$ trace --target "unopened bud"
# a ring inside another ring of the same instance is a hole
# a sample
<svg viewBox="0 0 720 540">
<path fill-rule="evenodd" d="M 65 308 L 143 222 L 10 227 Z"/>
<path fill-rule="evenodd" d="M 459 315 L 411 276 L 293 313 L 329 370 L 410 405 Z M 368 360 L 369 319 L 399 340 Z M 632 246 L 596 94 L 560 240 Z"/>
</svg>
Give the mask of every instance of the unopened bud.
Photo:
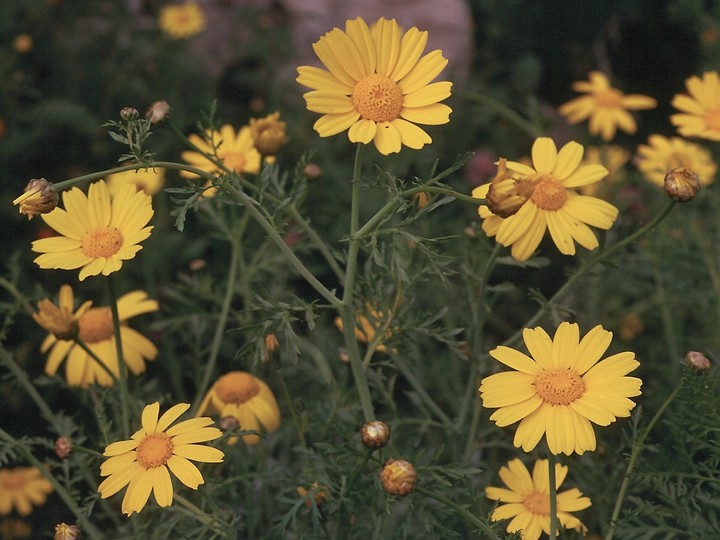
<svg viewBox="0 0 720 540">
<path fill-rule="evenodd" d="M 697 373 L 702 373 L 707 371 L 711 368 L 711 364 L 709 359 L 703 354 L 699 352 L 695 351 L 689 351 L 686 355 L 684 360 L 687 365 Z"/>
<path fill-rule="evenodd" d="M 320 166 L 314 163 L 308 163 L 304 168 L 303 172 L 305 176 L 308 180 L 316 180 L 322 176 L 322 170 Z"/>
<path fill-rule="evenodd" d="M 28 216 L 28 219 L 32 219 L 35 215 L 48 213 L 54 210 L 57 206 L 59 197 L 57 192 L 54 188 L 52 183 L 43 178 L 39 179 L 32 179 L 26 186 L 22 195 L 13 200 L 13 204 L 18 205 L 20 213 Z"/>
<path fill-rule="evenodd" d="M 155 101 L 149 108 L 146 113 L 146 117 L 150 120 L 151 124 L 156 124 L 164 120 L 169 114 L 171 109 L 169 104 L 165 101 Z"/>
<path fill-rule="evenodd" d="M 123 120 L 128 121 L 133 121 L 139 119 L 139 112 L 136 108 L 132 107 L 124 107 L 120 112 L 120 116 Z"/>
<path fill-rule="evenodd" d="M 498 162 L 498 166 L 496 175 L 493 179 L 485 199 L 487 207 L 492 213 L 500 217 L 505 218 L 509 217 L 517 213 L 520 209 L 531 196 L 537 183 L 537 179 L 532 179 L 520 178 L 512 171 L 507 169 L 507 160 L 501 157 Z"/>
<path fill-rule="evenodd" d="M 228 431 L 236 428 L 239 424 L 238 420 L 232 416 L 225 416 L 219 419 L 218 424 L 219 428 L 224 431 Z"/>
<path fill-rule="evenodd" d="M 61 436 L 55 441 L 55 452 L 58 457 L 64 459 L 68 458 L 72 451 L 74 446 L 72 441 L 69 437 Z"/>
<path fill-rule="evenodd" d="M 75 525 L 68 525 L 64 523 L 56 525 L 55 529 L 54 540 L 75 540 L 79 539 L 81 535 L 79 527 Z"/>
<path fill-rule="evenodd" d="M 375 450 L 386 446 L 390 439 L 390 429 L 384 422 L 375 420 L 364 424 L 361 429 L 361 440 L 363 445 L 367 448 Z"/>
<path fill-rule="evenodd" d="M 664 191 L 670 198 L 677 202 L 688 202 L 695 198 L 701 187 L 700 180 L 693 170 L 687 167 L 678 167 L 669 171 L 666 175 L 664 181 Z"/>
<path fill-rule="evenodd" d="M 385 463 L 383 469 L 380 474 L 380 478 L 385 491 L 392 495 L 400 497 L 407 495 L 413 491 L 417 480 L 417 475 L 413 465 L 404 460 L 400 460 L 388 459 Z"/>
<path fill-rule="evenodd" d="M 263 118 L 257 119 L 255 118 L 251 119 L 249 124 L 254 144 L 257 150 L 264 156 L 273 156 L 278 152 L 281 147 L 287 143 L 286 130 L 286 123 L 280 120 L 280 113 L 276 112 Z"/>
</svg>

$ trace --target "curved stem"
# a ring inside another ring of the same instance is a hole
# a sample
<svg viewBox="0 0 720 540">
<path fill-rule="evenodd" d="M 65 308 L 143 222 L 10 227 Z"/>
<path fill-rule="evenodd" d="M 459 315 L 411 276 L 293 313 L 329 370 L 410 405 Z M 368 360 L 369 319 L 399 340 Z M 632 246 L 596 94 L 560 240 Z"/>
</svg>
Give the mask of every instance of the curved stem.
<svg viewBox="0 0 720 540">
<path fill-rule="evenodd" d="M 119 373 L 118 378 L 121 401 L 121 410 L 122 418 L 121 426 L 123 437 L 128 438 L 130 434 L 129 419 L 129 395 L 127 379 L 127 374 L 125 366 L 120 328 L 120 321 L 113 275 L 109 274 L 106 278 L 112 316 L 118 368 Z"/>
<path fill-rule="evenodd" d="M 501 540 L 496 533 L 488 525 L 461 506 L 447 498 L 421 486 L 416 486 L 414 491 L 418 493 L 434 500 L 452 509 L 459 515 L 464 518 L 478 528 L 483 534 L 483 538 L 498 540 Z"/>
</svg>

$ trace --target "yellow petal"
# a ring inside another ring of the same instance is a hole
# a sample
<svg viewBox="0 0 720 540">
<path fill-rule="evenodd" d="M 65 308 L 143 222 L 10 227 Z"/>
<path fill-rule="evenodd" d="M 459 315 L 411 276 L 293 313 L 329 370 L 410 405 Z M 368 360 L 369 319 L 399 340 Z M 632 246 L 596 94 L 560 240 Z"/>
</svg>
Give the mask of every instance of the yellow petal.
<svg viewBox="0 0 720 540">
<path fill-rule="evenodd" d="M 388 122 L 382 122 L 377 125 L 377 130 L 374 139 L 375 145 L 379 152 L 384 155 L 399 152 L 401 148 L 401 138 L 397 128 Z"/>
<path fill-rule="evenodd" d="M 532 160 L 536 171 L 540 173 L 547 174 L 551 173 L 555 167 L 557 162 L 557 149 L 553 140 L 547 137 L 538 137 L 535 141 L 532 148 Z"/>
</svg>

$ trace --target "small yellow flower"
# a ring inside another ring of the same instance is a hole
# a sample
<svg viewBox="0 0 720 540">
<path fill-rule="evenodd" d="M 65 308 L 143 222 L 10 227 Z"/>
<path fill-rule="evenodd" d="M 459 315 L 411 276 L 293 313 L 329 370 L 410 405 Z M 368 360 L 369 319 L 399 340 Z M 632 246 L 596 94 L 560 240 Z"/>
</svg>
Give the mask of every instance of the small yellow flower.
<svg viewBox="0 0 720 540">
<path fill-rule="evenodd" d="M 641 379 L 625 376 L 638 367 L 639 363 L 632 352 L 622 352 L 600 360 L 612 341 L 612 333 L 597 325 L 580 340 L 578 325 L 562 322 L 552 340 L 542 328 L 524 329 L 523 337 L 531 357 L 503 345 L 489 352 L 491 356 L 514 370 L 490 375 L 481 381 L 480 390 L 483 407 L 498 409 L 489 418 L 502 428 L 520 421 L 513 443 L 527 452 L 534 449 L 542 437 L 546 437 L 549 450 L 554 454 L 582 453 L 596 449 L 596 439 L 591 423 L 605 427 L 620 417 L 628 417 L 636 404 L 628 398 L 640 396 Z"/>
<path fill-rule="evenodd" d="M 600 135 L 606 141 L 613 140 L 617 127 L 628 133 L 635 133 L 637 127 L 634 119 L 628 110 L 636 110 L 651 109 L 657 106 L 656 100 L 650 97 L 638 94 L 625 95 L 619 90 L 611 86 L 607 76 L 598 71 L 594 71 L 589 74 L 589 81 L 579 81 L 573 84 L 573 89 L 578 92 L 586 93 L 587 95 L 576 98 L 560 106 L 558 110 L 570 123 L 574 124 L 589 119 L 589 132 L 593 135 Z"/>
<path fill-rule="evenodd" d="M 18 205 L 20 213 L 27 215 L 29 220 L 36 215 L 49 213 L 57 207 L 59 197 L 54 188 L 52 183 L 43 178 L 39 179 L 32 179 L 24 189 L 24 193 L 13 201 L 13 205 Z"/>
<path fill-rule="evenodd" d="M 286 130 L 286 123 L 280 120 L 280 113 L 276 112 L 263 118 L 252 118 L 249 123 L 253 141 L 256 148 L 262 156 L 273 156 L 287 143 Z"/>
<path fill-rule="evenodd" d="M 165 179 L 165 169 L 161 168 L 152 168 L 126 171 L 109 175 L 106 180 L 111 193 L 116 193 L 120 187 L 127 183 L 132 184 L 136 189 L 142 191 L 149 196 L 155 195 L 162 189 Z"/>
<path fill-rule="evenodd" d="M 28 516 L 32 511 L 34 506 L 44 505 L 48 495 L 53 491 L 52 485 L 37 467 L 17 467 L 15 468 L 0 468 L 0 515 L 8 515 L 14 507 L 20 516 Z"/>
<path fill-rule="evenodd" d="M 249 373 L 241 371 L 234 371 L 221 376 L 213 385 L 206 395 L 199 409 L 198 414 L 218 412 L 220 417 L 232 417 L 238 420 L 240 430 L 255 431 L 260 431 L 261 426 L 267 434 L 274 431 L 280 426 L 280 411 L 273 393 L 266 383 Z M 247 434 L 242 437 L 244 444 L 253 445 L 261 442 L 261 437 L 253 434 Z M 237 441 L 237 437 L 230 437 L 229 442 L 234 445 Z"/>
<path fill-rule="evenodd" d="M 533 167 L 509 160 L 506 165 L 508 170 L 513 172 L 512 181 L 522 185 L 522 197 L 525 201 L 515 213 L 506 218 L 496 215 L 486 206 L 480 206 L 478 212 L 483 221 L 482 228 L 489 237 L 495 236 L 497 241 L 504 246 L 512 246 L 511 255 L 522 262 L 531 256 L 548 230 L 559 251 L 566 255 L 575 255 L 575 241 L 587 249 L 595 249 L 600 244 L 589 226 L 606 229 L 612 226 L 618 214 L 618 209 L 603 200 L 578 194 L 576 188 L 598 182 L 609 173 L 602 165 L 580 165 L 584 151 L 583 146 L 571 140 L 558 151 L 552 139 L 540 136 L 534 143 L 532 149 Z M 492 183 L 476 187 L 471 194 L 474 198 L 486 199 Z M 529 196 L 526 191 L 531 188 Z"/>
<path fill-rule="evenodd" d="M 196 490 L 204 481 L 202 474 L 190 460 L 206 463 L 221 463 L 225 454 L 217 448 L 199 444 L 219 438 L 222 434 L 218 428 L 210 426 L 214 421 L 207 417 L 189 419 L 170 426 L 190 408 L 190 404 L 181 403 L 172 407 L 159 417 L 159 402 L 145 406 L 142 415 L 142 427 L 128 440 L 114 442 L 107 446 L 103 454 L 108 458 L 100 467 L 100 475 L 107 478 L 99 485 L 98 490 L 102 499 L 108 498 L 128 486 L 122 502 L 122 512 L 129 515 L 144 508 L 152 491 L 158 505 L 162 507 L 171 506 L 173 499 L 173 488 L 170 472 L 189 488 Z"/>
<path fill-rule="evenodd" d="M 512 518 L 506 529 L 509 533 L 520 532 L 522 540 L 538 540 L 543 532 L 548 535 L 550 531 L 550 512 L 549 469 L 548 460 L 537 460 L 534 465 L 532 477 L 524 464 L 518 459 L 513 459 L 499 470 L 500 477 L 507 488 L 486 487 L 486 496 L 490 499 L 506 503 L 498 506 L 493 512 L 490 520 L 497 521 Z M 580 531 L 586 530 L 583 524 L 571 513 L 591 507 L 591 501 L 576 488 L 557 493 L 557 517 L 563 527 Z M 568 467 L 556 463 L 555 467 L 556 485 L 558 489 L 567 476 Z"/>
<path fill-rule="evenodd" d="M 448 63 L 439 49 L 422 56 L 429 34 L 414 27 L 403 34 L 397 22 L 381 18 L 370 28 L 361 17 L 346 22 L 345 31 L 335 27 L 312 46 L 327 70 L 309 66 L 299 66 L 297 82 L 313 90 L 304 95 L 308 110 L 324 115 L 313 126 L 322 138 L 348 130 L 349 141 L 367 144 L 373 141 L 380 154 L 398 153 L 403 145 L 416 150 L 432 142 L 431 137 L 415 124 L 440 125 L 448 122 L 451 108 L 439 102 L 450 97 L 452 82 L 432 82 Z"/>
<path fill-rule="evenodd" d="M 703 74 L 702 79 L 694 75 L 685 81 L 688 94 L 676 94 L 672 100 L 672 105 L 681 112 L 670 116 L 671 124 L 677 127 L 679 134 L 686 137 L 697 137 L 708 140 L 720 141 L 720 74 L 716 71 L 708 71 Z"/>
<path fill-rule="evenodd" d="M 200 33 L 205 29 L 206 25 L 205 16 L 200 6 L 195 2 L 188 2 L 184 4 L 162 6 L 159 16 L 159 27 L 165 34 L 174 39 L 181 39 L 191 37 Z"/>
<path fill-rule="evenodd" d="M 667 172 L 678 167 L 686 167 L 692 169 L 698 176 L 702 186 L 706 186 L 714 182 L 717 167 L 710 151 L 699 145 L 678 137 L 668 138 L 658 134 L 652 134 L 648 139 L 648 144 L 639 146 L 637 150 L 638 157 L 637 167 L 646 179 L 652 183 L 662 187 L 664 183 Z"/>
<path fill-rule="evenodd" d="M 51 376 L 56 373 L 62 361 L 66 359 L 66 378 L 69 385 L 85 387 L 91 384 L 111 386 L 114 380 L 100 365 L 71 338 L 75 335 L 90 349 L 117 378 L 119 374 L 116 347 L 110 307 L 92 307 L 92 301 L 85 302 L 74 312 L 74 298 L 72 288 L 68 285 L 62 285 L 57 306 L 47 299 L 40 302 L 38 306 L 40 311 L 33 316 L 38 324 L 50 332 L 41 345 L 41 353 L 50 351 L 44 373 Z M 158 301 L 148 299 L 144 291 L 133 291 L 120 297 L 117 302 L 120 321 L 120 335 L 122 340 L 124 361 L 132 373 L 138 375 L 146 370 L 146 361 L 154 360 L 158 352 L 154 344 L 140 333 L 124 324 L 128 318 L 158 310 Z"/>
<path fill-rule="evenodd" d="M 58 207 L 48 214 L 43 214 L 41 218 L 61 235 L 37 240 L 32 243 L 32 250 L 41 253 L 35 260 L 39 267 L 45 269 L 65 269 L 70 270 L 80 268 L 79 279 L 100 274 L 107 275 L 120 269 L 124 261 L 131 259 L 143 248 L 138 244 L 149 237 L 153 227 L 147 225 L 153 215 L 150 197 L 142 192 L 137 192 L 132 184 L 122 187 L 113 195 L 103 180 L 90 185 L 87 196 L 77 187 L 63 193 L 64 210 Z"/>
<path fill-rule="evenodd" d="M 367 316 L 360 313 L 357 314 L 356 320 L 355 335 L 357 340 L 362 343 L 372 343 L 376 338 L 377 330 L 381 329 L 384 324 L 384 314 L 369 306 L 366 306 Z M 387 351 L 387 347 L 383 344 L 381 338 L 376 345 L 375 350 L 379 352 L 383 352 Z M 335 318 L 334 322 L 339 331 L 343 332 L 343 325 L 342 318 L 338 316 Z M 392 333 L 388 328 L 385 334 L 386 339 L 391 337 Z"/>
</svg>

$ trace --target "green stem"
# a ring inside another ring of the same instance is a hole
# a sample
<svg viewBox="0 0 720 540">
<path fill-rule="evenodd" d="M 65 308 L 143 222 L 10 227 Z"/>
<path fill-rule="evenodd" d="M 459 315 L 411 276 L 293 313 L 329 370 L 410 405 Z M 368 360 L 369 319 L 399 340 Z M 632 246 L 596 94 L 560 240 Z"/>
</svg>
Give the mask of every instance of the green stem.
<svg viewBox="0 0 720 540">
<path fill-rule="evenodd" d="M 360 182 L 361 178 L 363 143 L 357 143 L 352 183 L 350 234 L 342 302 L 339 310 L 342 319 L 344 339 L 350 360 L 351 368 L 363 413 L 366 422 L 375 419 L 366 372 L 363 365 L 355 333 L 356 321 L 356 314 L 354 304 L 354 292 L 360 242 L 358 234 L 361 191 Z"/>
<path fill-rule="evenodd" d="M 523 131 L 533 138 L 541 136 L 543 132 L 539 128 L 503 103 L 487 95 L 473 92 L 461 91 L 456 94 L 458 95 L 493 110 L 514 124 Z"/>
<path fill-rule="evenodd" d="M 117 295 L 114 283 L 113 275 L 109 274 L 106 278 L 113 323 L 114 336 L 116 347 L 118 370 L 119 373 L 118 378 L 121 401 L 121 408 L 122 420 L 121 427 L 124 438 L 128 438 L 130 434 L 129 419 L 129 395 L 127 378 L 127 374 L 125 366 L 120 328 L 120 321 L 117 302 Z"/>
<path fill-rule="evenodd" d="M 330 251 L 328 247 L 319 235 L 302 216 L 292 201 L 287 208 L 288 213 L 294 222 L 295 221 L 308 236 L 313 244 L 317 248 L 336 276 L 340 281 L 344 281 L 345 277 L 344 271 L 339 265 L 337 261 Z"/>
<path fill-rule="evenodd" d="M 450 196 L 458 200 L 478 206 L 485 205 L 485 199 L 478 198 L 458 192 L 452 189 L 441 186 L 420 186 L 404 190 L 402 193 L 403 199 L 419 193 L 432 193 Z"/>
<path fill-rule="evenodd" d="M 619 517 L 623 502 L 628 490 L 630 484 L 631 476 L 645 441 L 665 411 L 678 394 L 683 385 L 682 379 L 672 393 L 668 396 L 639 437 L 637 437 L 633 445 L 625 474 L 616 500 L 607 534 L 605 536 L 605 540 L 612 540 L 614 534 L 617 527 Z"/>
<path fill-rule="evenodd" d="M 571 289 L 573 285 L 593 267 L 598 264 L 607 260 L 614 253 L 637 240 L 649 232 L 654 228 L 665 218 L 675 205 L 675 201 L 670 200 L 653 219 L 634 233 L 613 245 L 597 253 L 582 263 L 580 267 L 546 303 L 514 334 L 503 343 L 503 345 L 509 345 L 520 340 L 524 328 L 529 328 L 538 323 L 544 314 L 549 310 L 550 306 L 561 298 Z"/>
<path fill-rule="evenodd" d="M 237 274 L 240 258 L 240 244 L 241 240 L 238 238 L 231 238 L 231 255 L 229 267 L 227 273 L 227 284 L 219 316 L 216 324 L 208 360 L 206 364 L 202 379 L 196 391 L 196 395 L 191 410 L 191 414 L 195 415 L 199 407 L 210 384 L 210 380 L 214 374 L 223 338 L 224 337 L 232 301 L 235 291 Z"/>
<path fill-rule="evenodd" d="M 554 540 L 557 538 L 558 528 L 557 503 L 557 493 L 556 470 L 556 457 L 550 450 L 548 453 L 548 468 L 549 486 L 550 508 L 550 527 L 549 540 Z"/>
<path fill-rule="evenodd" d="M 307 450 L 307 443 L 305 437 L 305 428 L 297 412 L 295 405 L 293 404 L 292 397 L 283 376 L 278 370 L 276 373 L 281 387 L 291 413 L 292 419 L 297 431 L 301 446 Z"/>
<path fill-rule="evenodd" d="M 73 340 L 91 359 L 97 363 L 99 367 L 105 371 L 111 378 L 115 383 L 119 380 L 115 375 L 105 363 L 78 337 L 75 337 Z"/>
<path fill-rule="evenodd" d="M 339 511 L 337 540 L 343 540 L 347 538 L 349 533 L 349 521 L 346 514 L 345 507 L 346 496 L 350 491 L 361 471 L 364 470 L 372 455 L 373 451 L 372 449 L 366 448 L 361 459 L 356 466 L 351 472 L 347 482 L 342 486 L 340 497 L 340 506 Z"/>
<path fill-rule="evenodd" d="M 223 532 L 219 526 L 220 522 L 213 516 L 204 512 L 199 508 L 184 497 L 176 493 L 174 494 L 174 498 L 178 503 L 181 506 L 186 510 L 188 514 L 194 517 L 198 522 L 219 532 Z"/>
<path fill-rule="evenodd" d="M 493 529 L 488 526 L 488 525 L 461 506 L 443 496 L 436 493 L 421 486 L 416 486 L 414 491 L 418 493 L 434 500 L 452 509 L 459 515 L 464 518 L 478 528 L 482 533 L 484 538 L 498 540 L 500 539 Z"/>
<path fill-rule="evenodd" d="M 17 447 L 22 453 L 27 461 L 39 470 L 44 477 L 51 483 L 55 491 L 73 514 L 77 520 L 84 535 L 92 539 L 102 540 L 106 536 L 93 525 L 80 507 L 78 507 L 73 498 L 59 481 L 50 473 L 49 469 L 32 454 L 25 446 L 21 444 L 13 437 L 0 427 L 0 438 L 7 443 Z"/>
</svg>

